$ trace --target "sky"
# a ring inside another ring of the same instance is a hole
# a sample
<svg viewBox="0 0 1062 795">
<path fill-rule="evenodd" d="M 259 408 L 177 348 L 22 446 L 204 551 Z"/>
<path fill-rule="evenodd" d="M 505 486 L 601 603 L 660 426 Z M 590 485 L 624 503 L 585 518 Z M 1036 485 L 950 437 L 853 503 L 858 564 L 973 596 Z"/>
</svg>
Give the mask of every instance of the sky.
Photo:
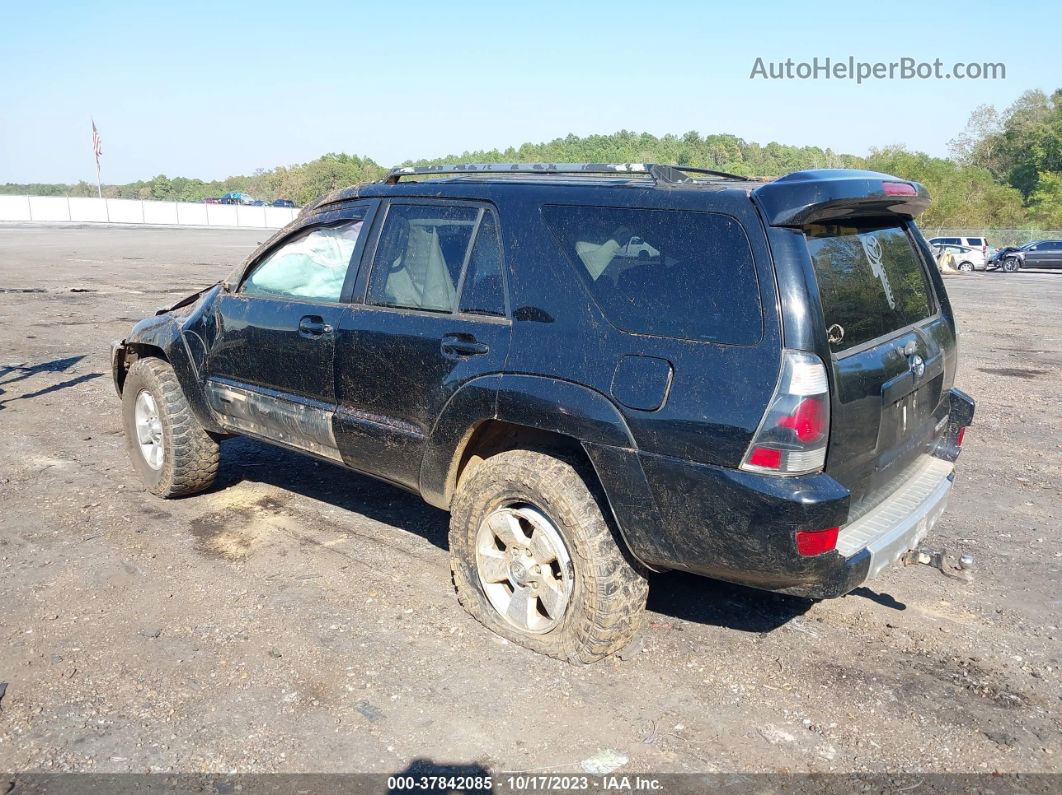
<svg viewBox="0 0 1062 795">
<path fill-rule="evenodd" d="M 846 3 L 572 2 L 312 2 L 40 2 L 0 1 L 0 182 L 95 182 L 90 117 L 103 137 L 103 183 L 123 183 L 162 174 L 212 179 L 311 160 L 327 152 L 349 152 L 389 165 L 408 160 L 623 129 L 654 133 L 731 133 L 751 142 L 827 146 L 839 152 L 864 155 L 871 147 L 899 144 L 941 156 L 980 103 L 1004 108 L 1025 90 L 1062 88 L 1062 63 L 1055 57 L 1059 16 L 1055 3 Z M 1004 62 L 1005 80 L 777 80 L 749 79 L 757 58 L 766 62 L 851 57 L 859 61 L 942 60 L 946 72 L 956 62 Z"/>
</svg>

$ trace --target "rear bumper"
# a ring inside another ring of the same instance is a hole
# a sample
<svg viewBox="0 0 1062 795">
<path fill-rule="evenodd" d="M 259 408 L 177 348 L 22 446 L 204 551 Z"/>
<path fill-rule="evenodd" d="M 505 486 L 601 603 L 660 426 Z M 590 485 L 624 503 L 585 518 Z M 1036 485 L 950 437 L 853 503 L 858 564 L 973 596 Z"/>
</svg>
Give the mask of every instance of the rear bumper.
<svg viewBox="0 0 1062 795">
<path fill-rule="evenodd" d="M 796 478 L 779 478 L 642 455 L 642 462 L 661 514 L 660 533 L 634 554 L 654 567 L 682 570 L 744 585 L 811 598 L 830 598 L 843 596 L 894 563 L 923 540 L 944 512 L 954 476 L 952 462 L 926 455 L 912 468 L 911 473 L 888 498 L 853 523 L 845 524 L 848 513 L 848 491 L 825 474 Z M 804 558 L 796 552 L 795 533 L 800 530 L 818 530 L 841 525 L 836 549 L 822 555 Z"/>
<path fill-rule="evenodd" d="M 856 521 L 842 528 L 838 537 L 837 552 L 847 559 L 854 558 L 866 549 L 870 557 L 866 578 L 874 577 L 888 566 L 896 563 L 905 552 L 918 546 L 935 524 L 945 509 L 954 477 L 954 466 L 951 462 L 927 456 L 900 488 L 886 500 Z"/>
</svg>

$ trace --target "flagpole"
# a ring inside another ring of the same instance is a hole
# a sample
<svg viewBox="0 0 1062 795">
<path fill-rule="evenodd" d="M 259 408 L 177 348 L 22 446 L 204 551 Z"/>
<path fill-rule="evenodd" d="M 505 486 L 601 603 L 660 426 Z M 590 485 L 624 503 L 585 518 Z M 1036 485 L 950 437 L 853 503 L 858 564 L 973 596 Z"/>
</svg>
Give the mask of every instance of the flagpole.
<svg viewBox="0 0 1062 795">
<path fill-rule="evenodd" d="M 100 138 L 93 118 L 90 117 L 92 129 L 92 139 L 97 175 L 98 198 L 102 199 L 102 186 L 100 168 L 100 163 L 101 147 Z"/>
</svg>

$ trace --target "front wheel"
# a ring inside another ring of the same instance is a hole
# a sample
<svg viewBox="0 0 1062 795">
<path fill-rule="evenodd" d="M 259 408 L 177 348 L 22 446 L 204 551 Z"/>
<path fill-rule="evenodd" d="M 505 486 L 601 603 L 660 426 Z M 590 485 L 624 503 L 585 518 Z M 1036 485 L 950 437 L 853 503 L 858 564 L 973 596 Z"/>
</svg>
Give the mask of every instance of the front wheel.
<svg viewBox="0 0 1062 795">
<path fill-rule="evenodd" d="M 149 491 L 163 498 L 183 496 L 203 491 L 213 484 L 219 466 L 220 450 L 217 441 L 205 431 L 191 411 L 171 366 L 159 358 L 144 358 L 134 362 L 125 379 L 122 395 L 123 422 L 132 463 Z"/>
<path fill-rule="evenodd" d="M 562 455 L 515 449 L 489 458 L 462 480 L 453 503 L 450 531 L 451 571 L 459 600 L 472 616 L 501 636 L 540 653 L 575 663 L 590 663 L 627 646 L 640 626 L 648 591 L 647 580 L 620 548 L 607 519 L 592 474 L 577 462 Z"/>
<path fill-rule="evenodd" d="M 1017 272 L 1020 267 L 1019 259 L 1011 257 L 1004 260 L 1002 268 L 1003 268 L 1004 272 L 1011 273 Z"/>
</svg>

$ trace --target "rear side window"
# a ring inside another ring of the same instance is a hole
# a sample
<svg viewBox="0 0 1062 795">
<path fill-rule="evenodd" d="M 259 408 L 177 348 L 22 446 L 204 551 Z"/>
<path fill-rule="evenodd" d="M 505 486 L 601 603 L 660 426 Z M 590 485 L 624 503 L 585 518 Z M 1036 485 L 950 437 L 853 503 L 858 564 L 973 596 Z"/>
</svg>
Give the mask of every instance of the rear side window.
<svg viewBox="0 0 1062 795">
<path fill-rule="evenodd" d="M 804 229 L 819 287 L 821 301 L 832 350 L 839 352 L 889 334 L 931 316 L 932 308 L 926 276 L 914 244 L 901 226 L 884 224 L 811 224 Z"/>
<path fill-rule="evenodd" d="M 974 247 L 979 247 L 983 245 L 983 238 L 973 237 L 971 238 L 967 238 L 967 245 Z"/>
<path fill-rule="evenodd" d="M 428 205 L 392 205 L 389 210 L 374 260 L 369 291 L 371 301 L 379 305 L 435 311 L 452 312 L 455 304 L 458 282 L 466 261 L 480 211 L 468 206 Z"/>
<path fill-rule="evenodd" d="M 688 211 L 572 206 L 543 206 L 544 219 L 605 315 L 615 326 L 633 333 L 734 344 L 752 344 L 761 339 L 762 312 L 753 258 L 748 240 L 737 220 L 718 214 Z"/>
<path fill-rule="evenodd" d="M 459 308 L 462 313 L 498 316 L 505 316 L 505 303 L 501 269 L 501 248 L 498 235 L 497 225 L 492 212 L 484 211 L 479 227 L 464 278 Z"/>
</svg>

